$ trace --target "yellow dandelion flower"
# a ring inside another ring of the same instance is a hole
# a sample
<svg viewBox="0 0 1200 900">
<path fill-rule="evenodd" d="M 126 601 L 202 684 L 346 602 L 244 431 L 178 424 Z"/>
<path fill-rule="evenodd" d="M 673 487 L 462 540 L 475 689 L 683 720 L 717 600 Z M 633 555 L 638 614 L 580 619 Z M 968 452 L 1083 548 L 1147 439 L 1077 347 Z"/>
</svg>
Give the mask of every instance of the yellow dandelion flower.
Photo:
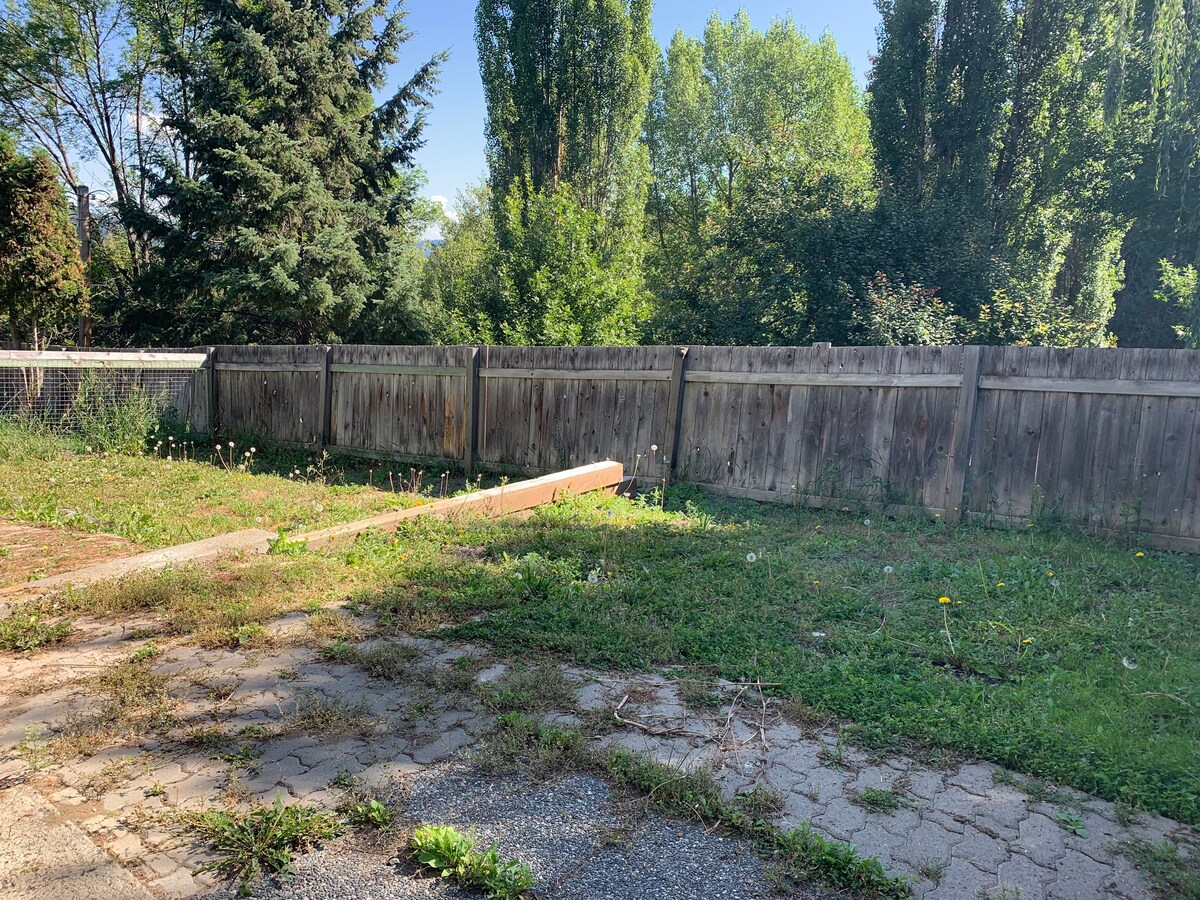
<svg viewBox="0 0 1200 900">
<path fill-rule="evenodd" d="M 1140 551 L 1139 551 L 1135 553 L 1135 557 L 1140 558 L 1141 558 L 1145 556 L 1144 552 Z"/>
<path fill-rule="evenodd" d="M 822 581 L 818 580 L 813 580 L 812 584 L 813 583 L 815 585 L 820 585 Z"/>
<path fill-rule="evenodd" d="M 1048 578 L 1053 578 L 1055 574 L 1053 571 L 1049 571 L 1046 574 Z"/>
<path fill-rule="evenodd" d="M 996 586 L 1001 588 L 1005 586 L 1005 582 L 1001 582 L 1003 581 L 999 582 L 998 582 Z"/>
<path fill-rule="evenodd" d="M 1026 638 L 1021 642 L 1024 644 L 1030 644 L 1032 643 L 1032 639 Z"/>
<path fill-rule="evenodd" d="M 941 604 L 949 604 L 952 602 L 950 598 L 946 596 L 938 597 L 938 602 Z"/>
</svg>

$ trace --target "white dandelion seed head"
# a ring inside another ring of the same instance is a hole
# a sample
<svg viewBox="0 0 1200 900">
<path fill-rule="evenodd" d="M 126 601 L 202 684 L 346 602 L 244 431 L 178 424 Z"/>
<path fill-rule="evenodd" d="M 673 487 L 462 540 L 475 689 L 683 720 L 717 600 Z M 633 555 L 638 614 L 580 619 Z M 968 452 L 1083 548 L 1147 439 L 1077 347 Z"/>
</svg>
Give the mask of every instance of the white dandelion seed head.
<svg viewBox="0 0 1200 900">
<path fill-rule="evenodd" d="M 747 562 L 752 563 L 756 562 L 758 556 L 753 552 L 749 552 L 746 556 Z"/>
<path fill-rule="evenodd" d="M 515 572 L 514 576 L 516 580 L 522 580 L 523 578 L 523 574 L 519 572 Z"/>
<path fill-rule="evenodd" d="M 228 448 L 233 448 L 235 445 L 233 441 L 228 442 Z"/>
<path fill-rule="evenodd" d="M 868 527 L 872 526 L 872 522 L 869 518 L 864 520 L 863 524 Z"/>
<path fill-rule="evenodd" d="M 1123 667 L 1128 670 L 1134 670 L 1138 667 L 1137 663 L 1131 660 L 1127 657 L 1122 657 L 1122 663 Z"/>
<path fill-rule="evenodd" d="M 890 565 L 886 565 L 883 570 L 885 574 L 889 575 L 894 572 L 894 567 Z"/>
<path fill-rule="evenodd" d="M 815 638 L 822 638 L 826 636 L 826 633 L 822 631 L 813 631 L 811 635 Z"/>
<path fill-rule="evenodd" d="M 598 584 L 600 579 L 597 573 L 591 572 L 588 576 L 588 582 L 593 585 Z"/>
</svg>

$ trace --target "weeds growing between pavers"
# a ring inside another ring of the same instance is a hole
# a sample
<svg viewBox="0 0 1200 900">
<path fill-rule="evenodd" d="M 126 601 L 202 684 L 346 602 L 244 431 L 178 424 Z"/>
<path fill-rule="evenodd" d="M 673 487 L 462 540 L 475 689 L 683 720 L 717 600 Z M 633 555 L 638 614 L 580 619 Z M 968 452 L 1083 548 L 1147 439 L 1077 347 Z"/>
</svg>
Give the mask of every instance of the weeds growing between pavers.
<svg viewBox="0 0 1200 900">
<path fill-rule="evenodd" d="M 64 641 L 74 630 L 70 621 L 50 619 L 36 612 L 29 612 L 18 610 L 9 616 L 0 620 L 0 649 L 18 652 L 29 652 Z"/>
<path fill-rule="evenodd" d="M 768 819 L 779 811 L 781 800 L 764 789 L 755 788 L 726 801 L 711 774 L 702 770 L 683 770 L 619 748 L 600 753 L 587 745 L 579 731 L 540 723 L 520 713 L 507 713 L 498 720 L 475 761 L 486 767 L 517 766 L 539 780 L 569 771 L 590 771 L 610 779 L 618 788 L 645 798 L 648 804 L 664 813 L 746 838 L 772 866 L 772 879 L 785 893 L 791 886 L 815 881 L 860 897 L 887 900 L 911 896 L 910 879 L 888 875 L 878 860 L 858 856 L 853 846 L 825 839 L 805 825 L 791 831 L 774 825 Z"/>
<path fill-rule="evenodd" d="M 238 882 L 240 895 L 249 897 L 251 884 L 264 874 L 289 874 L 292 870 L 294 855 L 342 832 L 341 824 L 331 815 L 303 805 L 286 806 L 277 798 L 272 807 L 260 807 L 244 812 L 218 809 L 184 814 L 181 821 L 206 839 L 218 858 L 200 868 L 199 872 L 210 871 Z"/>
</svg>

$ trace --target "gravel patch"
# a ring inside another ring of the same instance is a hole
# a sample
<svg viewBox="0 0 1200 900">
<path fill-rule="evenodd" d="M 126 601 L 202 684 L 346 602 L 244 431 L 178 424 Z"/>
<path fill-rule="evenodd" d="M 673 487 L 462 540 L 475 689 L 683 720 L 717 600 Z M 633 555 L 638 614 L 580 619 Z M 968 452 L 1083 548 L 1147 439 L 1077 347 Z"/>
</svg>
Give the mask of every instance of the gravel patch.
<svg viewBox="0 0 1200 900">
<path fill-rule="evenodd" d="M 475 825 L 480 844 L 497 843 L 502 853 L 528 862 L 538 880 L 536 896 L 566 900 L 707 900 L 726 898 L 753 900 L 775 896 L 768 885 L 765 865 L 744 841 L 709 833 L 698 825 L 642 814 L 639 805 L 615 799 L 607 782 L 589 776 L 572 775 L 541 785 L 518 776 L 494 776 L 462 763 L 449 763 L 421 772 L 408 782 L 409 794 L 403 817 L 411 824 L 425 821 L 465 828 Z M 348 843 L 339 841 L 298 861 L 296 874 L 285 881 L 260 885 L 253 896 L 273 900 L 409 900 L 413 898 L 457 898 L 471 896 L 430 878 L 417 877 L 406 861 L 354 851 Z M 226 888 L 207 895 L 216 900 L 235 896 Z"/>
</svg>

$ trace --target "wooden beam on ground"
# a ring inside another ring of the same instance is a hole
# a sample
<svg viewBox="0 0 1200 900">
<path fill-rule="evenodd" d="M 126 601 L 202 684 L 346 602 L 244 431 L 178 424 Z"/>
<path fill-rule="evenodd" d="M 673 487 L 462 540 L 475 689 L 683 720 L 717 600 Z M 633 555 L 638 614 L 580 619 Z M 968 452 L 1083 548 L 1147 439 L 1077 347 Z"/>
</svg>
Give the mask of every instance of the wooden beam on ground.
<svg viewBox="0 0 1200 900">
<path fill-rule="evenodd" d="M 393 529 L 401 522 L 429 515 L 444 518 L 461 515 L 496 517 L 524 511 L 557 500 L 568 494 L 580 494 L 599 490 L 614 491 L 623 478 L 623 466 L 617 462 L 603 462 L 429 503 L 309 533 L 292 536 L 293 540 L 305 540 L 312 550 L 336 546 L 370 529 Z M 99 582 L 126 577 L 137 573 L 209 562 L 234 553 L 263 554 L 269 550 L 269 542 L 277 537 L 272 531 L 249 529 L 103 563 L 0 589 L 0 600 L 10 602 Z"/>
<path fill-rule="evenodd" d="M 429 515 L 446 518 L 464 514 L 491 517 L 504 516 L 555 501 L 568 494 L 580 494 L 600 490 L 614 491 L 623 478 L 623 465 L 617 462 L 603 462 L 586 466 L 388 513 L 375 517 L 296 536 L 307 541 L 311 549 L 321 549 L 352 538 L 365 531 L 373 529 L 393 529 L 402 522 Z"/>
</svg>

